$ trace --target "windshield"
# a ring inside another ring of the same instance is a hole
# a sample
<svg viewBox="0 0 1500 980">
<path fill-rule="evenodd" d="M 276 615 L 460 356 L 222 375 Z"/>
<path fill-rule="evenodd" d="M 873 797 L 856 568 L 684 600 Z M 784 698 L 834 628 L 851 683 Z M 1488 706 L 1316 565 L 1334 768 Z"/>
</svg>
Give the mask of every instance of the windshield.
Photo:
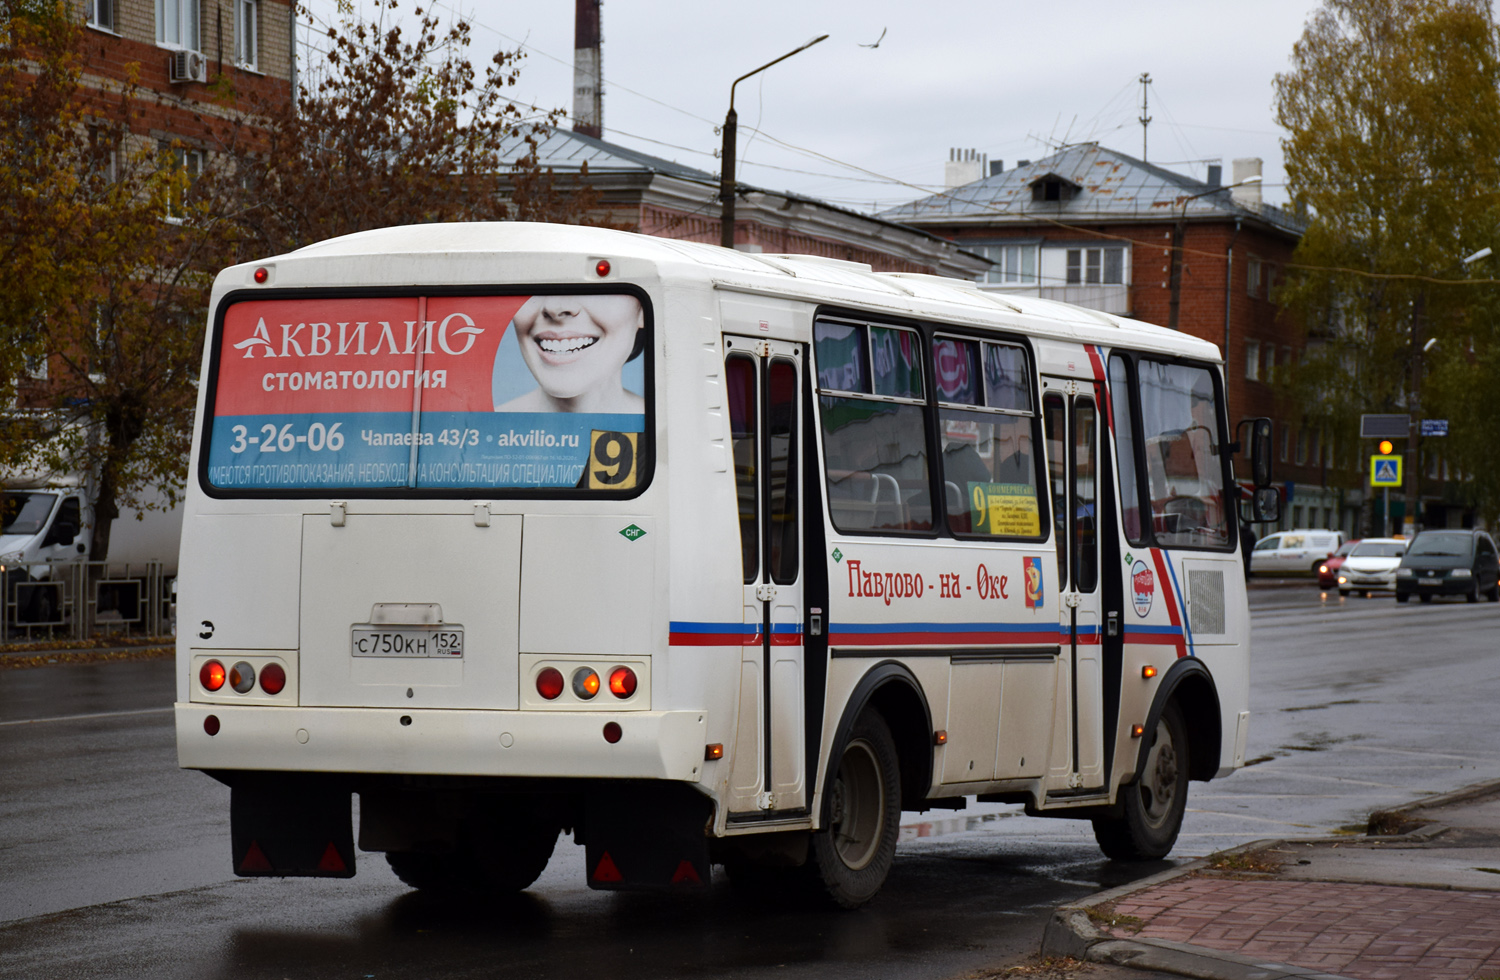
<svg viewBox="0 0 1500 980">
<path fill-rule="evenodd" d="M 0 507 L 3 512 L 3 528 L 0 533 L 11 535 L 28 535 L 40 532 L 52 510 L 57 495 L 50 493 L 24 493 L 8 492 L 3 495 L 3 502 Z"/>
<path fill-rule="evenodd" d="M 633 293 L 597 291 L 518 295 L 296 297 L 233 303 L 222 318 L 204 474 L 211 486 L 228 491 L 391 492 L 571 493 L 636 491 L 646 485 L 650 464 L 646 395 L 650 386 L 648 309 Z"/>
<path fill-rule="evenodd" d="M 1359 543 L 1358 541 L 1353 541 L 1351 542 L 1347 542 L 1338 549 L 1337 556 L 1349 556 L 1353 550 Z"/>
<path fill-rule="evenodd" d="M 1399 558 L 1405 553 L 1405 545 L 1398 542 L 1362 542 L 1356 546 L 1350 554 L 1351 557 Z"/>
<path fill-rule="evenodd" d="M 1471 553 L 1473 537 L 1467 532 L 1427 532 L 1417 536 L 1408 553 L 1415 556 L 1425 555 L 1432 556 L 1465 557 Z"/>
</svg>

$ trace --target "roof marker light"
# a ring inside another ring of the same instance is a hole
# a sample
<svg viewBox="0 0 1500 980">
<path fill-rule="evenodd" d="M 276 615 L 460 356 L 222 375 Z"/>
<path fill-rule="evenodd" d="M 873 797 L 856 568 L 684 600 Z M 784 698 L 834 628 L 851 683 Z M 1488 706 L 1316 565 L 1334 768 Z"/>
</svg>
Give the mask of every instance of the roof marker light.
<svg viewBox="0 0 1500 980">
<path fill-rule="evenodd" d="M 608 276 L 611 271 L 611 263 L 606 259 L 601 259 L 596 263 L 595 270 L 598 276 L 602 278 Z"/>
<path fill-rule="evenodd" d="M 253 277 L 256 284 L 264 284 L 269 278 L 269 270 L 263 266 L 254 270 Z"/>
</svg>

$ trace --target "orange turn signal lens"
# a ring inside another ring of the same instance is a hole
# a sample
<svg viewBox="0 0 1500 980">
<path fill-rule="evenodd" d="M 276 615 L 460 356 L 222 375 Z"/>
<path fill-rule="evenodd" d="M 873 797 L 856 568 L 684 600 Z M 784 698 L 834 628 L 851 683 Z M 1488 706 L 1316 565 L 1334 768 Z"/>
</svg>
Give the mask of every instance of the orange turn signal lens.
<svg viewBox="0 0 1500 980">
<path fill-rule="evenodd" d="M 1141 675 L 1143 679 L 1151 679 L 1157 675 L 1157 669 L 1152 665 L 1144 665 L 1141 670 Z"/>
<path fill-rule="evenodd" d="M 948 733 L 944 730 L 938 730 L 934 732 L 933 739 L 935 745 L 944 745 L 948 740 Z"/>
<path fill-rule="evenodd" d="M 1139 724 L 1133 724 L 1131 730 L 1131 738 L 1139 738 L 1143 736 L 1144 732 L 1144 726 Z"/>
<path fill-rule="evenodd" d="M 713 761 L 722 759 L 724 754 L 724 749 L 722 743 L 710 743 L 705 746 L 705 750 L 704 757 L 705 761 Z"/>
<path fill-rule="evenodd" d="M 584 700 L 592 699 L 600 690 L 601 682 L 598 673 L 590 668 L 584 667 L 574 672 L 572 680 L 572 687 L 575 695 Z"/>
<path fill-rule="evenodd" d="M 224 665 L 216 660 L 209 660 L 203 664 L 200 670 L 200 682 L 207 691 L 217 691 L 223 687 L 228 677 Z"/>
</svg>

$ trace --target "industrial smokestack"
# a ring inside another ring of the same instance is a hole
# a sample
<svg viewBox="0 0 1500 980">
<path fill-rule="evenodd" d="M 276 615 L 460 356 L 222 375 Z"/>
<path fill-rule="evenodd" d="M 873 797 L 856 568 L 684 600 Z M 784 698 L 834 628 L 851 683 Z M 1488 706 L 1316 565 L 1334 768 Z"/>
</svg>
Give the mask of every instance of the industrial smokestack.
<svg viewBox="0 0 1500 980">
<path fill-rule="evenodd" d="M 602 138 L 602 73 L 600 15 L 601 0 L 576 0 L 575 13 L 575 66 L 573 128 L 575 132 L 596 138 Z"/>
</svg>

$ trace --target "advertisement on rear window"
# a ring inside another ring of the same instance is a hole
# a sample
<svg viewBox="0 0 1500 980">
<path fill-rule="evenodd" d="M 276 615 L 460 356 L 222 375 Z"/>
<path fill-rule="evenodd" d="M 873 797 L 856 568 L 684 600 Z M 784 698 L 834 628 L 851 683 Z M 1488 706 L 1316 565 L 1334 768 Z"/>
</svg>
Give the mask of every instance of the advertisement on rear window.
<svg viewBox="0 0 1500 980">
<path fill-rule="evenodd" d="M 206 470 L 210 485 L 226 490 L 347 489 L 576 489 L 629 491 L 642 484 L 645 423 L 645 313 L 639 298 L 621 292 L 562 295 L 381 297 L 252 300 L 233 304 L 224 314 Z"/>
</svg>

